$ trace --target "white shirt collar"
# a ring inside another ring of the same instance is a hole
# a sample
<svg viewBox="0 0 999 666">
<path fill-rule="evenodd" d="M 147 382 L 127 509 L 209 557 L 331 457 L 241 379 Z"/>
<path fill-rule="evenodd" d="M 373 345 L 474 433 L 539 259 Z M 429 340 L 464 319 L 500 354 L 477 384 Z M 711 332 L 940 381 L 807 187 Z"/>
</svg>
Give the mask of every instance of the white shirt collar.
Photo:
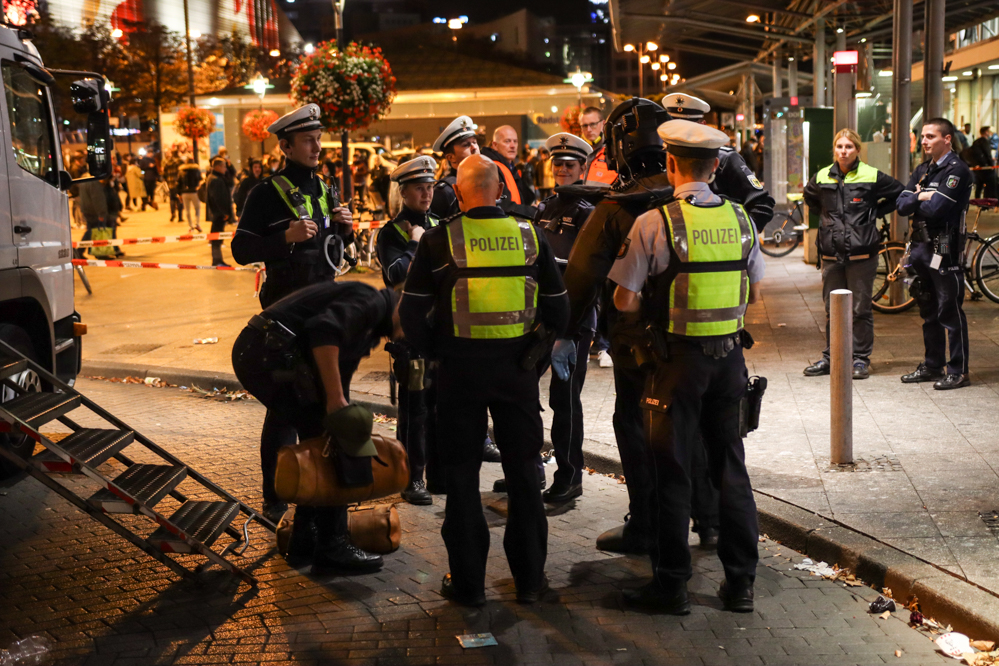
<svg viewBox="0 0 999 666">
<path fill-rule="evenodd" d="M 701 204 L 711 204 L 719 202 L 720 198 L 711 191 L 708 183 L 698 181 L 685 184 L 675 188 L 674 195 L 677 200 L 685 199 L 692 196 Z"/>
<path fill-rule="evenodd" d="M 949 158 L 954 151 L 950 150 L 940 158 L 940 159 L 936 161 L 936 165 L 941 166 L 943 165 L 945 161 Z"/>
</svg>

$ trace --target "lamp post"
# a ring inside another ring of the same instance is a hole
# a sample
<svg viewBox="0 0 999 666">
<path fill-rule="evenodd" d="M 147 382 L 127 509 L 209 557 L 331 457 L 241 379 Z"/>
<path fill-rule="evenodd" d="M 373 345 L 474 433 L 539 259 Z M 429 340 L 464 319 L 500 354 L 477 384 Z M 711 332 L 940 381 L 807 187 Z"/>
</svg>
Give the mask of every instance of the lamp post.
<svg viewBox="0 0 999 666">
<path fill-rule="evenodd" d="M 249 89 L 259 96 L 260 101 L 259 110 L 263 111 L 263 101 L 267 90 L 276 87 L 269 83 L 269 79 L 258 72 L 257 76 L 249 84 L 243 87 Z M 262 161 L 265 154 L 265 144 L 263 140 L 260 143 Z"/>
<path fill-rule="evenodd" d="M 644 45 L 640 42 L 637 48 L 631 44 L 626 44 L 622 49 L 627 52 L 636 52 L 639 59 L 639 97 L 644 97 L 644 72 L 643 65 L 651 62 L 651 56 L 648 54 L 658 50 L 658 44 L 649 40 Z"/>
<path fill-rule="evenodd" d="M 570 83 L 577 88 L 578 101 L 578 105 L 581 109 L 582 107 L 581 89 L 585 84 L 594 81 L 591 72 L 582 72 L 578 65 L 576 71 L 572 73 L 569 77 L 563 80 L 564 83 Z"/>
<path fill-rule="evenodd" d="M 350 170 L 349 149 L 349 133 L 345 128 L 341 133 L 341 200 L 346 203 L 351 199 L 352 181 L 352 174 Z M 345 51 L 343 12 L 346 0 L 333 0 L 335 15 L 336 43 L 342 55 Z"/>
<path fill-rule="evenodd" d="M 191 34 L 189 22 L 189 15 L 188 0 L 183 0 L 183 4 L 185 27 L 185 37 L 188 83 L 188 89 L 189 103 L 192 108 L 195 107 L 193 61 L 191 41 Z M 199 163 L 198 146 L 197 139 L 192 139 L 195 163 Z"/>
</svg>

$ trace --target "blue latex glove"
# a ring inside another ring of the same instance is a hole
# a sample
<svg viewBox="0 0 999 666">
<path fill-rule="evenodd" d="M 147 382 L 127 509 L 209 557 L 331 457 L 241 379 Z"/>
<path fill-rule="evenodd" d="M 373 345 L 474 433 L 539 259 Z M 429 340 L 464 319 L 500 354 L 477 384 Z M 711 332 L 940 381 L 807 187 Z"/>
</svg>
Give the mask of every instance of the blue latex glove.
<svg viewBox="0 0 999 666">
<path fill-rule="evenodd" d="M 558 339 L 553 348 L 551 360 L 552 369 L 561 381 L 567 381 L 570 375 L 570 365 L 575 365 L 577 358 L 575 341 L 568 339 Z"/>
</svg>

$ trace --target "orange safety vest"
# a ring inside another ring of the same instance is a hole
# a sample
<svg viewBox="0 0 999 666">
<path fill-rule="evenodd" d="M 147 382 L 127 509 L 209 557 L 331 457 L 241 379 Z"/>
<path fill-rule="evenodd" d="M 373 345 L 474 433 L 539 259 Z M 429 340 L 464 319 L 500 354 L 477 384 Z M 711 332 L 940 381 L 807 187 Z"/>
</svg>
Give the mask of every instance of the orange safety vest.
<svg viewBox="0 0 999 666">
<path fill-rule="evenodd" d="M 503 163 L 499 161 L 495 162 L 504 179 L 506 187 L 510 195 L 510 200 L 518 205 L 522 203 L 518 187 L 513 174 L 509 168 Z"/>
<path fill-rule="evenodd" d="M 584 183 L 588 185 L 604 184 L 611 185 L 617 178 L 617 172 L 610 170 L 607 165 L 605 155 L 605 146 L 601 146 L 593 157 L 589 164 L 583 177 Z"/>
</svg>

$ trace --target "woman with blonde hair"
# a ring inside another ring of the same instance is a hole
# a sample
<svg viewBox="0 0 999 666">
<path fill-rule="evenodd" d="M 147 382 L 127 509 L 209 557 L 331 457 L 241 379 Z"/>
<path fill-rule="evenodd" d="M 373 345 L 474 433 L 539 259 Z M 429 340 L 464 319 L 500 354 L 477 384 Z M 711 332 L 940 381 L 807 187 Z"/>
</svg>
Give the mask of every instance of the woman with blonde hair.
<svg viewBox="0 0 999 666">
<path fill-rule="evenodd" d="M 804 200 L 811 210 L 819 213 L 821 221 L 816 243 L 823 284 L 823 296 L 826 313 L 826 346 L 821 359 L 805 368 L 805 376 L 829 375 L 829 294 L 836 289 L 849 289 L 853 294 L 853 379 L 866 379 L 869 375 L 870 357 L 874 342 L 872 304 L 873 282 L 877 272 L 880 237 L 876 219 L 894 211 L 896 200 L 904 188 L 903 184 L 860 160 L 861 139 L 853 129 L 842 129 L 834 136 L 834 162 L 813 175 L 804 189 Z"/>
</svg>

